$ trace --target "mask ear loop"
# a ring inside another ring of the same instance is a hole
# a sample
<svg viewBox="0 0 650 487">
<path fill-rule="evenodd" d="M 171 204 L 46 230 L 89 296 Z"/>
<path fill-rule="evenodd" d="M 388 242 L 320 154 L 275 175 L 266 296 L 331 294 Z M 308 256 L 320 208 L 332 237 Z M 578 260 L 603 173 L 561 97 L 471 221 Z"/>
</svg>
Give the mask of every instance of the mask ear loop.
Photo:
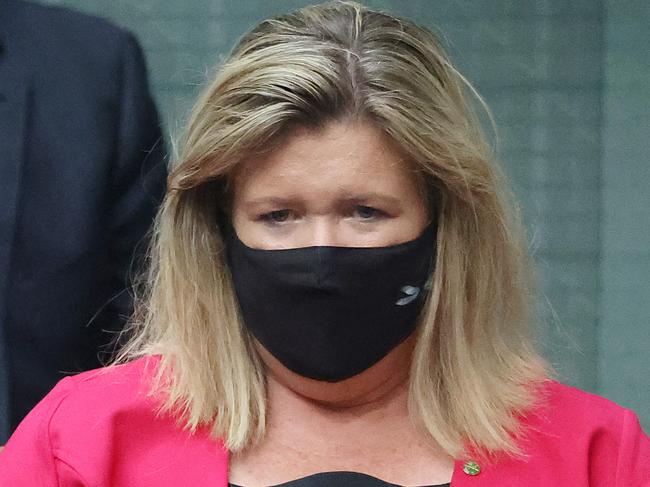
<svg viewBox="0 0 650 487">
<path fill-rule="evenodd" d="M 430 292 L 433 287 L 433 283 L 435 275 L 436 262 L 437 258 L 437 248 L 438 250 L 437 240 L 439 228 L 438 227 L 438 218 L 435 214 L 430 221 L 427 227 L 427 231 L 432 231 L 432 228 L 435 227 L 435 234 L 434 243 L 435 249 L 433 257 L 433 261 L 429 263 L 430 271 L 427 279 L 423 287 L 426 292 Z"/>
<path fill-rule="evenodd" d="M 439 210 L 441 206 L 440 200 L 441 196 L 440 190 L 432 190 L 436 186 L 431 186 L 430 193 L 427 197 L 431 207 L 431 216 L 427 228 L 435 227 L 435 235 L 434 240 L 435 250 L 432 263 L 430 261 L 430 269 L 434 270 L 429 272 L 429 276 L 423 287 L 423 288 L 427 293 L 432 291 L 435 274 L 437 261 L 439 228 L 440 217 Z"/>
<path fill-rule="evenodd" d="M 429 277 L 425 283 L 423 287 L 424 290 L 428 292 L 433 288 L 433 273 L 431 273 Z"/>
<path fill-rule="evenodd" d="M 433 287 L 433 285 L 435 274 L 436 262 L 435 262 L 437 254 L 437 246 L 436 244 L 436 248 L 433 261 L 429 263 L 429 275 L 423 287 L 423 288 L 427 293 L 430 292 Z"/>
</svg>

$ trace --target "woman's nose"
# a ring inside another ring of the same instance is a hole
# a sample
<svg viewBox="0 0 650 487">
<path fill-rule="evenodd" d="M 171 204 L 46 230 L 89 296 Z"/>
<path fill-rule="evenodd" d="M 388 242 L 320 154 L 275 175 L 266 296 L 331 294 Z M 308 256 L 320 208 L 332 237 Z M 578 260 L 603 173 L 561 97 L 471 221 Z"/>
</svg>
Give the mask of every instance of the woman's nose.
<svg viewBox="0 0 650 487">
<path fill-rule="evenodd" d="M 335 220 L 324 218 L 315 221 L 309 226 L 306 238 L 308 241 L 307 246 L 344 246 L 344 242 L 342 242 L 341 229 Z"/>
</svg>

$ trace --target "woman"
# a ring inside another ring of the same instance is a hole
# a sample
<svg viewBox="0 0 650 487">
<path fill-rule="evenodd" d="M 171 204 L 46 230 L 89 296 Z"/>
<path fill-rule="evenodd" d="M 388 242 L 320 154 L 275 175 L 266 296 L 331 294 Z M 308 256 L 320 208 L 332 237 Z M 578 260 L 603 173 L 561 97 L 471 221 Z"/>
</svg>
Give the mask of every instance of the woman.
<svg viewBox="0 0 650 487">
<path fill-rule="evenodd" d="M 488 150 L 463 94 L 473 90 L 447 60 L 432 33 L 408 22 L 346 2 L 307 8 L 257 25 L 239 44 L 196 105 L 164 205 L 158 216 L 150 270 L 134 322 L 133 337 L 118 359 L 125 364 L 64 379 L 24 421 L 0 457 L 0 477 L 7 485 L 116 486 L 162 485 L 313 486 L 320 485 L 417 486 L 552 485 L 629 486 L 650 485 L 650 444 L 632 413 L 605 400 L 553 382 L 528 337 L 529 270 L 517 221 L 509 215 Z"/>
</svg>

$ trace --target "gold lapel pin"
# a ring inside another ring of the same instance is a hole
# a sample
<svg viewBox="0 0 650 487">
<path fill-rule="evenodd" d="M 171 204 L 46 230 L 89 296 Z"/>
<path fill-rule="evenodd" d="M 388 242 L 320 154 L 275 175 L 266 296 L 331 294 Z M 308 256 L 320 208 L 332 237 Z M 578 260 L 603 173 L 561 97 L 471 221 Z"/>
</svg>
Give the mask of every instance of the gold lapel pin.
<svg viewBox="0 0 650 487">
<path fill-rule="evenodd" d="M 464 463 L 463 468 L 463 472 L 468 475 L 475 476 L 479 474 L 481 469 L 480 468 L 479 464 L 473 461 L 468 461 Z"/>
</svg>

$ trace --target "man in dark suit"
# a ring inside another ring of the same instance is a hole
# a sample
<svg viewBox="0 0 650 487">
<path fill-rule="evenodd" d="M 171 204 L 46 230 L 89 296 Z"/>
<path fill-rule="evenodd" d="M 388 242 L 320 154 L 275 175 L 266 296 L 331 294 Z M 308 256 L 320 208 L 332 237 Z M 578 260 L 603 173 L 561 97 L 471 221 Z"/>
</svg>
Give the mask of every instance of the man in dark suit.
<svg viewBox="0 0 650 487">
<path fill-rule="evenodd" d="M 119 330 L 132 305 L 125 289 L 135 247 L 145 245 L 146 235 L 163 194 L 166 175 L 159 122 L 148 88 L 142 53 L 133 35 L 102 20 L 61 8 L 41 6 L 19 0 L 0 0 L 0 445 L 28 411 L 64 374 L 98 366 L 98 348 L 112 339 L 104 330 Z"/>
</svg>

